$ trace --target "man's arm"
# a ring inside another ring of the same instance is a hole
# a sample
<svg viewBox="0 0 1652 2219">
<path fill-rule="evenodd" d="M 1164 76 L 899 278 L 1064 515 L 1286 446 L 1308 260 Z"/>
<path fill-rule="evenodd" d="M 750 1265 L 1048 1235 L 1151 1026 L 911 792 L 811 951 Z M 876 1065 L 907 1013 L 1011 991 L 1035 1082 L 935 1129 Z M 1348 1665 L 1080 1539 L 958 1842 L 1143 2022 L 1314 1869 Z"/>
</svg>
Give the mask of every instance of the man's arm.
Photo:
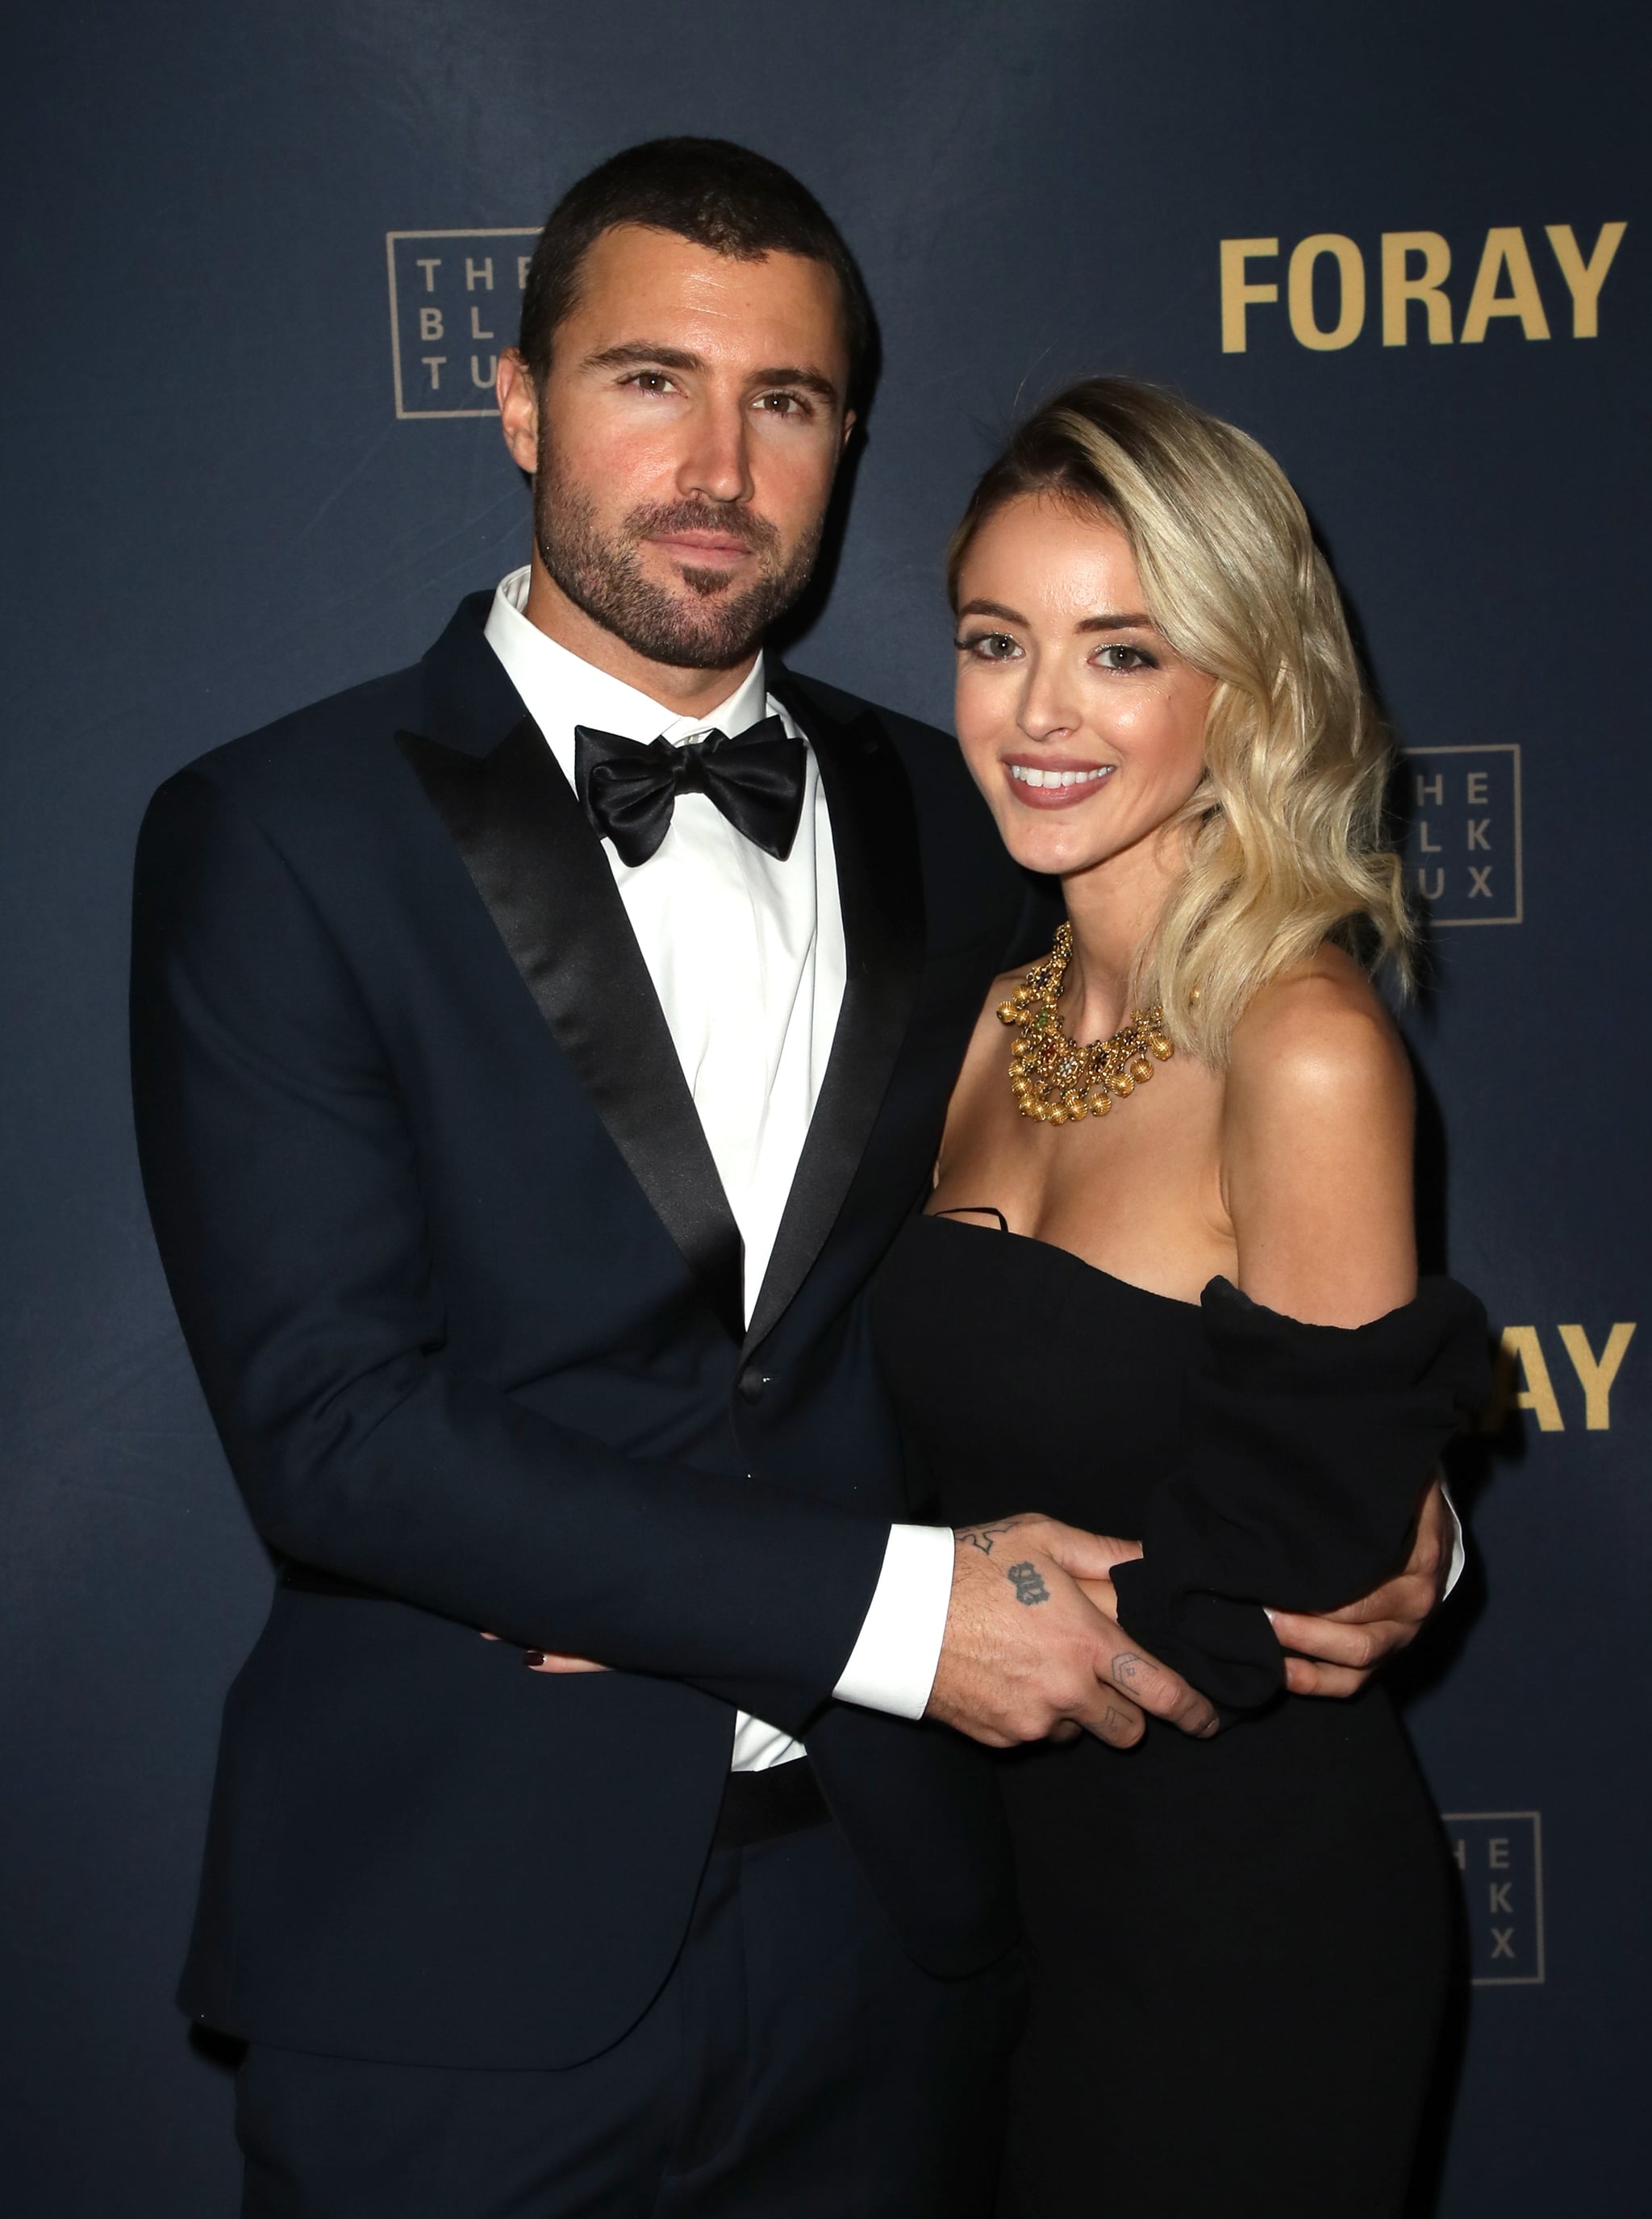
<svg viewBox="0 0 1652 2219">
<path fill-rule="evenodd" d="M 531 1648 L 592 1655 L 619 1669 L 687 1680 L 794 1731 L 832 1691 L 875 1589 L 890 1527 L 780 1489 L 626 1456 L 534 1412 L 451 1358 L 412 1137 L 373 1022 L 307 892 L 261 826 L 202 773 L 185 773 L 161 790 L 146 817 L 137 865 L 133 981 L 134 1099 L 146 1190 L 176 1305 L 214 1417 L 258 1530 L 274 1550 Z"/>
<path fill-rule="evenodd" d="M 857 1685 L 856 1664 L 866 1629 L 835 1691 L 839 1699 L 913 1718 L 927 1715 L 989 1746 L 1004 1748 L 1041 1738 L 1067 1742 L 1084 1730 L 1119 1748 L 1134 1745 L 1150 1712 L 1201 1738 L 1218 1731 L 1214 1707 L 1183 1681 L 1133 1644 L 1111 1618 L 1110 1567 L 1140 1552 L 1137 1544 L 1112 1541 L 1031 1513 L 950 1532 L 945 1529 L 895 1526 L 892 1536 L 947 1544 L 947 1575 L 932 1625 L 912 1627 L 910 1650 L 891 1676 L 869 1672 Z M 530 1650 L 524 1661 L 542 1675 L 581 1674 L 606 1669 L 587 1657 Z M 930 1615 L 930 1597 L 918 1595 L 920 1622 Z"/>
</svg>

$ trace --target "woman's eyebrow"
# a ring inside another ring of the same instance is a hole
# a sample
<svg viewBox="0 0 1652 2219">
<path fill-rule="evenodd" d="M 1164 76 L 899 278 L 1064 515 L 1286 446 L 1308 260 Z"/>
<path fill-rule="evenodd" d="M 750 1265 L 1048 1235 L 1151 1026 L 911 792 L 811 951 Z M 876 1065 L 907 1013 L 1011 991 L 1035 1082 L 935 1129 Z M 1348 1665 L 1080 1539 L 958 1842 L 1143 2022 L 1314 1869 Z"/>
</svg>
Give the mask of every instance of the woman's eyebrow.
<svg viewBox="0 0 1652 2219">
<path fill-rule="evenodd" d="M 1073 629 L 1082 634 L 1108 631 L 1139 629 L 1158 631 L 1159 628 L 1151 616 L 1144 612 L 1107 612 L 1079 620 Z M 1022 612 L 990 599 L 975 599 L 960 606 L 959 618 L 972 616 L 992 617 L 1009 623 L 1025 625 L 1028 621 Z"/>
<path fill-rule="evenodd" d="M 1083 619 L 1074 627 L 1078 632 L 1086 633 L 1105 631 L 1133 629 L 1144 629 L 1157 631 L 1160 629 L 1148 614 L 1139 612 L 1106 612 Z"/>
<path fill-rule="evenodd" d="M 958 612 L 960 618 L 974 615 L 994 617 L 1010 623 L 1026 625 L 1027 619 L 1022 613 L 997 602 L 984 599 L 977 599 L 964 604 Z"/>
</svg>

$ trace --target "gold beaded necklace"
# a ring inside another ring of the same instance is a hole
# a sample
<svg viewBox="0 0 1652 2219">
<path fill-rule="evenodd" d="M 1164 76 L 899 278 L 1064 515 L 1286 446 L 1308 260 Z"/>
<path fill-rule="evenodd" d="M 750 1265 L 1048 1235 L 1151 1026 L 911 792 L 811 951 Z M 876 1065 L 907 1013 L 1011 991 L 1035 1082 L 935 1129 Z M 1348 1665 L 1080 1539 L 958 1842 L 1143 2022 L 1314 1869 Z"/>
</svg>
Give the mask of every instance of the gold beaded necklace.
<svg viewBox="0 0 1652 2219">
<path fill-rule="evenodd" d="M 1072 948 L 1071 928 L 1065 921 L 1058 930 L 1051 953 L 1034 966 L 996 1012 L 1003 1023 L 1018 1030 L 1009 1067 L 1009 1082 L 1022 1116 L 1059 1126 L 1110 1113 L 1115 1099 L 1126 1098 L 1153 1075 L 1154 1062 L 1169 1060 L 1175 1050 L 1164 1029 L 1162 1006 L 1134 1013 L 1125 1026 L 1104 1041 L 1082 1045 L 1073 1041 L 1061 1022 L 1057 1006 Z"/>
</svg>

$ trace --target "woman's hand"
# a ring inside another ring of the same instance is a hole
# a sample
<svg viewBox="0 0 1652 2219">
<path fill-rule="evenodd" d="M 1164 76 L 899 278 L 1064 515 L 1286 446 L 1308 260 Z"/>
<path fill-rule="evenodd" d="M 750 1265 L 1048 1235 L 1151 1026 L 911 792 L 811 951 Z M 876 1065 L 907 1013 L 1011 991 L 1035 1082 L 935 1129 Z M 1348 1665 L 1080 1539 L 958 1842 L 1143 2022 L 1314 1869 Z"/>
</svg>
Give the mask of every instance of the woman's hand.
<svg viewBox="0 0 1652 2219">
<path fill-rule="evenodd" d="M 1116 1597 L 1112 1578 L 1103 1575 L 1090 1574 L 1077 1578 L 1077 1583 L 1094 1607 L 1115 1623 L 1117 1619 Z M 1140 1542 L 1109 1536 L 1092 1536 L 1096 1547 L 1109 1555 L 1115 1564 L 1140 1557 L 1143 1551 Z"/>
<path fill-rule="evenodd" d="M 1287 1651 L 1286 1685 L 1295 1694 L 1343 1698 L 1357 1694 L 1388 1658 L 1413 1640 L 1440 1601 L 1450 1573 L 1455 1523 L 1438 1479 L 1431 1484 L 1421 1507 L 1410 1558 L 1403 1570 L 1363 1599 L 1324 1617 L 1270 1612 L 1276 1637 Z"/>
<path fill-rule="evenodd" d="M 593 1660 L 562 1652 L 527 1650 L 521 1652 L 522 1661 L 530 1670 L 541 1673 L 566 1674 L 601 1672 L 610 1669 Z M 500 1637 L 484 1631 L 480 1637 L 486 1641 L 498 1641 Z"/>
<path fill-rule="evenodd" d="M 1414 1638 L 1442 1598 L 1451 1561 L 1454 1521 L 1439 1480 L 1433 1481 L 1423 1500 L 1410 1557 L 1404 1569 L 1368 1596 L 1325 1617 L 1268 1611 L 1279 1642 L 1286 1650 L 1285 1685 L 1292 1694 L 1343 1699 L 1358 1693 L 1390 1657 Z M 1078 1576 L 1077 1583 L 1095 1607 L 1116 1622 L 1116 1597 L 1110 1576 Z M 1121 1563 L 1140 1557 L 1139 1543 L 1098 1535 L 1095 1544 Z"/>
</svg>

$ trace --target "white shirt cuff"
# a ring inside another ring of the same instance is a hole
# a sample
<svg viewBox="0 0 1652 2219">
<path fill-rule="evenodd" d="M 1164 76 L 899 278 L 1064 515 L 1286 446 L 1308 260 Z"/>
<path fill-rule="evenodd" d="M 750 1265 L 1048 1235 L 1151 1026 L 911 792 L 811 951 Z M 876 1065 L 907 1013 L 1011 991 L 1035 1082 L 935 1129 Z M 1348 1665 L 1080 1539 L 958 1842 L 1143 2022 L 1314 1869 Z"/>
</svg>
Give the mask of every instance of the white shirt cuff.
<svg viewBox="0 0 1652 2219">
<path fill-rule="evenodd" d="M 836 1699 L 916 1720 L 924 1713 L 938 1667 L 948 1611 L 955 1557 L 953 1533 L 947 1527 L 895 1524 L 891 1526 L 879 1582 L 858 1638 L 834 1691 Z"/>
<path fill-rule="evenodd" d="M 1451 1522 L 1452 1535 L 1450 1567 L 1441 1601 L 1451 1594 L 1461 1578 L 1466 1564 L 1466 1545 L 1463 1526 L 1452 1500 L 1449 1487 L 1442 1483 L 1442 1496 Z"/>
</svg>

